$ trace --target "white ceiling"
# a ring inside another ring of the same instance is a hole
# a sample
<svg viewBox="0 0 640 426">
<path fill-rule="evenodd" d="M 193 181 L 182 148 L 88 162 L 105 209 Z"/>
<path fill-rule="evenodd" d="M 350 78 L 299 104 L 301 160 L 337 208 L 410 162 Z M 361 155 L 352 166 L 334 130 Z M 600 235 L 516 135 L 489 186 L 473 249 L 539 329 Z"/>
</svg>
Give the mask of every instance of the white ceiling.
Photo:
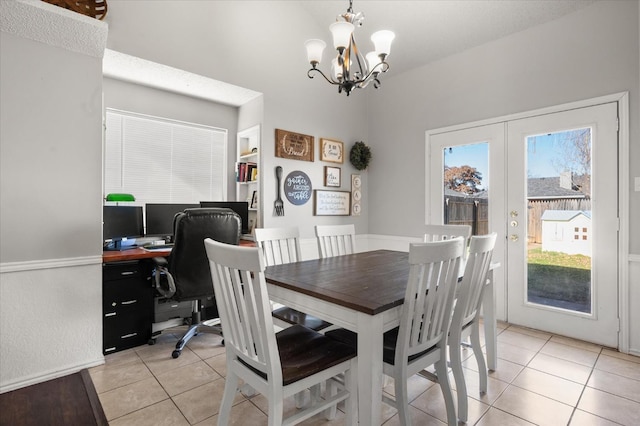
<svg viewBox="0 0 640 426">
<path fill-rule="evenodd" d="M 392 30 L 396 35 L 388 60 L 391 73 L 395 75 L 443 58 L 556 19 L 603 0 L 373 0 L 353 0 L 353 12 L 364 12 L 365 19 L 362 27 L 356 29 L 355 37 L 361 52 L 366 53 L 374 48 L 368 37 L 374 32 L 383 29 Z M 184 80 L 176 77 L 180 70 L 153 63 L 144 63 L 139 59 L 107 50 L 104 65 L 105 75 L 165 89 L 188 94 L 199 93 L 202 98 L 238 106 L 260 94 L 194 74 L 185 75 Z M 314 19 L 316 26 L 310 24 L 308 28 L 326 28 L 321 34 L 308 33 L 308 38 L 322 38 L 328 43 L 321 68 L 326 69 L 331 55 L 330 49 L 331 41 L 328 26 L 349 7 L 349 0 L 300 0 L 294 2 L 309 14 L 291 19 Z M 186 80 L 185 87 L 172 87 L 172 82 Z M 153 74 L 153 79 L 142 72 L 143 68 Z"/>
<path fill-rule="evenodd" d="M 353 12 L 363 12 L 365 17 L 362 27 L 356 29 L 355 36 L 360 50 L 365 53 L 373 49 L 373 45 L 369 38 L 373 32 L 383 29 L 392 30 L 396 35 L 388 60 L 394 75 L 425 64 L 558 18 L 593 4 L 595 0 L 394 0 L 387 1 L 372 0 L 353 0 Z M 328 27 L 338 15 L 345 13 L 349 5 L 349 0 L 324 0 L 320 1 L 300 1 L 301 5 L 314 17 L 320 27 Z M 326 34 L 310 34 L 308 38 L 320 38 L 326 40 L 329 51 L 330 41 L 328 28 Z M 325 51 L 325 62 L 330 54 Z"/>
</svg>

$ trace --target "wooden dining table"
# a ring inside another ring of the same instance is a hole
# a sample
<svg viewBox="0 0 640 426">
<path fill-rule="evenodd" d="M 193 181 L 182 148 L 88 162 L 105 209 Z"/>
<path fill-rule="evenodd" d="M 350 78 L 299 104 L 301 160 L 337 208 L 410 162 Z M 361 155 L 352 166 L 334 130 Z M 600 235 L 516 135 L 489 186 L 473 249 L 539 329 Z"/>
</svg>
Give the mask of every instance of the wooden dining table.
<svg viewBox="0 0 640 426">
<path fill-rule="evenodd" d="M 317 259 L 266 267 L 265 274 L 269 296 L 271 300 L 323 319 L 335 325 L 358 333 L 358 411 L 359 425 L 381 425 L 381 413 L 383 378 L 383 333 L 399 325 L 399 320 L 409 273 L 408 252 L 385 250 L 376 250 L 348 255 Z M 485 305 L 484 310 L 485 337 L 487 341 L 488 367 L 495 370 L 495 360 L 490 358 L 496 354 L 496 334 L 495 311 L 493 301 L 493 287 L 492 282 L 485 291 L 485 301 L 491 300 L 489 306 Z"/>
</svg>

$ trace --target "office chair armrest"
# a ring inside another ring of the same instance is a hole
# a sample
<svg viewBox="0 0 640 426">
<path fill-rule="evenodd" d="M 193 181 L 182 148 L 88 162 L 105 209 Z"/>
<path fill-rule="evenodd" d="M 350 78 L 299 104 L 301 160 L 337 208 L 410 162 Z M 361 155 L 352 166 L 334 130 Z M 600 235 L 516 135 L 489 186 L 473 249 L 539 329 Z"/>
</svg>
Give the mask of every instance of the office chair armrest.
<svg viewBox="0 0 640 426">
<path fill-rule="evenodd" d="M 160 266 L 166 268 L 168 267 L 168 262 L 167 258 L 163 257 L 153 257 L 152 260 L 156 265 L 156 266 Z"/>
<path fill-rule="evenodd" d="M 174 279 L 167 269 L 168 263 L 166 259 L 161 257 L 154 257 L 153 260 L 156 265 L 152 273 L 156 290 L 162 297 L 169 298 L 175 294 L 176 288 Z"/>
</svg>

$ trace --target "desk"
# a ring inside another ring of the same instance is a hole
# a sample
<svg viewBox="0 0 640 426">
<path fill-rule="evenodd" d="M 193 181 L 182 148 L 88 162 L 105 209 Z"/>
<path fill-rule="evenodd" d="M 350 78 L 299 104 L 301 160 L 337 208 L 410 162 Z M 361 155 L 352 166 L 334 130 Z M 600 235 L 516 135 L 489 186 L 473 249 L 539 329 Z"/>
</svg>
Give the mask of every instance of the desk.
<svg viewBox="0 0 640 426">
<path fill-rule="evenodd" d="M 146 250 L 142 248 L 137 248 L 120 251 L 103 251 L 103 263 L 148 259 L 156 257 L 169 257 L 171 250 L 154 251 Z M 239 243 L 240 246 L 248 246 L 252 247 L 255 246 L 255 242 L 241 239 Z"/>
<path fill-rule="evenodd" d="M 154 339 L 163 329 L 182 324 L 182 319 L 191 316 L 192 308 L 190 301 L 168 303 L 168 300 L 157 295 L 150 280 L 153 263 L 149 260 L 156 257 L 169 257 L 171 250 L 152 251 L 141 248 L 119 251 L 103 251 L 103 353 L 107 354 L 144 344 Z M 240 245 L 254 246 L 254 241 L 240 240 Z"/>
<path fill-rule="evenodd" d="M 409 272 L 408 253 L 385 250 L 373 251 L 266 267 L 265 274 L 270 298 L 274 301 L 318 317 L 358 333 L 358 416 L 361 425 L 379 425 L 381 412 L 383 371 L 382 363 L 383 333 L 398 325 Z M 495 312 L 493 308 L 493 284 L 485 290 L 485 300 L 491 298 L 491 304 L 485 307 L 485 333 L 493 326 L 494 334 L 489 330 L 487 339 L 487 352 L 495 355 Z"/>
</svg>

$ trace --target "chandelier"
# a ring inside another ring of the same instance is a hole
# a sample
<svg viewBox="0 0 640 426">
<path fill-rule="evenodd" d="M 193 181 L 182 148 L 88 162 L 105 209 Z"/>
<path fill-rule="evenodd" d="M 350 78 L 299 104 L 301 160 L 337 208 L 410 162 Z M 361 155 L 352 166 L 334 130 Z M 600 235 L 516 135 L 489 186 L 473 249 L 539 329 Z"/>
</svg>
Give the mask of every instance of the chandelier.
<svg viewBox="0 0 640 426">
<path fill-rule="evenodd" d="M 363 56 L 357 47 L 354 35 L 355 26 L 361 26 L 364 19 L 364 13 L 354 13 L 352 7 L 353 0 L 350 0 L 346 14 L 337 16 L 335 23 L 331 24 L 329 28 L 332 34 L 334 47 L 338 52 L 331 65 L 331 72 L 329 77 L 318 68 L 322 58 L 322 54 L 326 44 L 323 40 L 315 39 L 307 40 L 305 44 L 308 60 L 312 67 L 307 71 L 308 78 L 314 78 L 313 72 L 319 73 L 330 84 L 337 85 L 339 93 L 345 92 L 348 97 L 353 88 L 364 88 L 372 82 L 376 90 L 381 83 L 378 78 L 379 74 L 385 72 L 390 68 L 385 58 L 389 55 L 391 43 L 395 36 L 393 32 L 386 30 L 379 31 L 372 34 L 371 39 L 375 47 L 375 51 L 370 52 Z"/>
</svg>

